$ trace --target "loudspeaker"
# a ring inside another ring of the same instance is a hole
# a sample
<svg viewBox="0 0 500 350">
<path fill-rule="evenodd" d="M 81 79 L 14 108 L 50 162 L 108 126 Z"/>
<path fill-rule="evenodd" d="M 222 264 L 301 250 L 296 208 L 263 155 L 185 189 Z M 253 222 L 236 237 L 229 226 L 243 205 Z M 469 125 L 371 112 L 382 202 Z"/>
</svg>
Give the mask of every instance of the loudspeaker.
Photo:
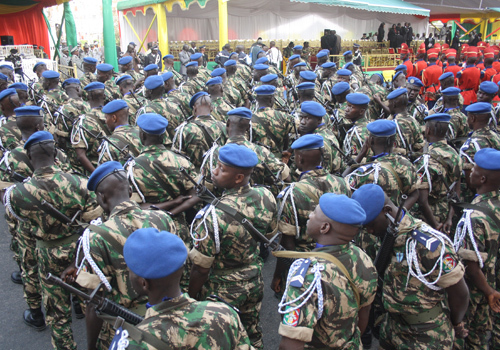
<svg viewBox="0 0 500 350">
<path fill-rule="evenodd" d="M 3 46 L 8 45 L 14 45 L 14 41 L 13 36 L 1 36 L 0 38 L 2 47 Z"/>
</svg>

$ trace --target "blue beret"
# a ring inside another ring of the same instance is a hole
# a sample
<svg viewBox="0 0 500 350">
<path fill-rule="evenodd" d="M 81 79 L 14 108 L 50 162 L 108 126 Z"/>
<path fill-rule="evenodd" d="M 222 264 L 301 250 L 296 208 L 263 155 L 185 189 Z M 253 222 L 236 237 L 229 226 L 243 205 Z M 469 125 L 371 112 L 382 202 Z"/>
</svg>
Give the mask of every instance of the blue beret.
<svg viewBox="0 0 500 350">
<path fill-rule="evenodd" d="M 114 82 L 118 85 L 122 82 L 129 80 L 132 80 L 133 79 L 130 75 L 126 74 L 121 76 Z"/>
<path fill-rule="evenodd" d="M 311 82 L 304 82 L 300 84 L 299 84 L 296 86 L 297 90 L 302 90 L 315 89 L 316 86 L 315 83 Z"/>
<path fill-rule="evenodd" d="M 173 77 L 173 73 L 170 71 L 167 72 L 161 75 L 162 78 L 164 82 L 172 78 Z"/>
<path fill-rule="evenodd" d="M 152 90 L 161 86 L 164 84 L 163 78 L 162 77 L 157 75 L 153 75 L 146 78 L 144 85 L 146 88 L 147 89 Z"/>
<path fill-rule="evenodd" d="M 415 77 L 411 77 L 407 80 L 409 84 L 414 85 L 419 87 L 423 87 L 424 86 L 421 80 Z"/>
<path fill-rule="evenodd" d="M 90 176 L 88 180 L 87 187 L 88 191 L 93 191 L 95 192 L 99 184 L 108 176 L 117 172 L 125 172 L 124 168 L 119 162 L 115 161 L 108 161 L 98 166 Z"/>
<path fill-rule="evenodd" d="M 103 91 L 105 88 L 105 84 L 101 83 L 102 82 L 94 81 L 96 82 L 92 82 L 85 86 L 84 89 L 86 91 L 90 91 L 102 89 Z"/>
<path fill-rule="evenodd" d="M 4 65 L 0 65 L 0 69 L 4 69 L 5 68 L 10 70 L 13 71 L 14 69 L 12 66 L 5 64 Z"/>
<path fill-rule="evenodd" d="M 352 75 L 352 72 L 350 70 L 346 69 L 341 69 L 337 71 L 337 75 L 342 76 L 348 76 Z"/>
<path fill-rule="evenodd" d="M 318 58 L 321 58 L 327 56 L 328 56 L 329 52 L 325 51 L 321 50 L 323 51 L 317 52 L 319 53 L 315 56 Z"/>
<path fill-rule="evenodd" d="M 16 114 L 16 117 L 31 116 L 43 116 L 43 108 L 36 106 L 22 106 L 24 107 L 19 107 L 13 110 Z"/>
<path fill-rule="evenodd" d="M 211 72 L 211 76 L 214 77 L 220 76 L 226 73 L 226 69 L 222 68 L 217 68 L 215 69 Z"/>
<path fill-rule="evenodd" d="M 367 105 L 370 101 L 370 97 L 362 93 L 351 93 L 346 96 L 346 100 L 350 103 L 354 105 Z"/>
<path fill-rule="evenodd" d="M 190 59 L 193 60 L 197 60 L 202 57 L 202 53 L 198 53 L 200 52 L 196 53 L 195 53 L 190 56 Z"/>
<path fill-rule="evenodd" d="M 2 73 L 0 73 L 0 79 L 6 81 L 8 80 L 8 77 Z"/>
<path fill-rule="evenodd" d="M 278 77 L 278 75 L 274 74 L 268 74 L 266 75 L 261 77 L 260 80 L 260 81 L 264 83 L 268 83 L 272 81 L 277 79 Z"/>
<path fill-rule="evenodd" d="M 305 68 L 306 64 L 306 63 L 302 61 L 298 63 L 293 66 L 293 68 L 298 67 L 304 66 Z"/>
<path fill-rule="evenodd" d="M 195 66 L 193 67 L 198 67 L 198 65 L 199 65 L 197 61 L 193 61 L 189 62 L 184 66 L 188 67 Z"/>
<path fill-rule="evenodd" d="M 58 72 L 50 70 L 47 70 L 42 73 L 42 75 L 43 77 L 49 79 L 59 78 L 60 74 Z"/>
<path fill-rule="evenodd" d="M 484 92 L 488 94 L 497 94 L 499 88 L 498 85 L 491 81 L 485 81 L 480 84 L 479 89 Z"/>
<path fill-rule="evenodd" d="M 264 56 L 265 57 L 262 57 L 256 60 L 255 64 L 263 64 L 268 62 L 269 60 L 268 58 Z"/>
<path fill-rule="evenodd" d="M 189 104 L 192 109 L 193 107 L 196 102 L 200 97 L 210 95 L 207 92 L 201 91 L 193 95 L 191 99 Z"/>
<path fill-rule="evenodd" d="M 53 135 L 50 132 L 46 131 L 38 131 L 34 133 L 29 137 L 24 145 L 24 149 L 27 149 L 33 145 L 37 144 L 44 141 L 54 141 Z"/>
<path fill-rule="evenodd" d="M 319 149 L 323 147 L 324 145 L 324 141 L 323 136 L 316 134 L 306 134 L 297 139 L 291 146 L 292 149 L 305 150 Z"/>
<path fill-rule="evenodd" d="M 142 228 L 135 231 L 129 236 L 124 245 L 123 251 L 123 255 L 128 268 L 138 276 L 147 279 L 158 279 L 166 277 L 174 273 L 182 267 L 188 255 L 187 249 L 182 240 L 177 236 L 169 232 L 165 231 L 160 232 L 157 228 Z"/>
<path fill-rule="evenodd" d="M 329 62 L 327 62 L 322 65 L 320 66 L 325 69 L 334 68 L 336 67 L 336 64 L 333 62 L 327 61 Z"/>
<path fill-rule="evenodd" d="M 343 53 L 343 56 L 348 55 L 352 55 L 352 51 L 350 50 L 346 51 Z"/>
<path fill-rule="evenodd" d="M 398 71 L 404 71 L 402 70 L 406 71 L 407 70 L 407 66 L 403 64 L 398 65 L 395 69 L 396 73 Z"/>
<path fill-rule="evenodd" d="M 71 84 L 80 84 L 80 80 L 76 78 L 70 78 L 66 79 L 62 84 L 63 89 L 66 85 Z"/>
<path fill-rule="evenodd" d="M 379 137 L 388 137 L 396 134 L 396 124 L 394 121 L 390 120 L 383 119 L 379 119 L 379 120 L 374 121 L 367 124 L 367 130 L 373 135 Z"/>
<path fill-rule="evenodd" d="M 168 120 L 164 117 L 158 114 L 152 113 L 146 113 L 141 115 L 137 119 L 136 123 L 138 127 L 144 131 L 149 134 L 156 135 L 164 134 L 168 125 Z"/>
<path fill-rule="evenodd" d="M 449 114 L 445 113 L 435 113 L 424 118 L 424 120 L 425 122 L 430 121 L 445 122 L 449 122 L 451 118 L 451 117 Z"/>
<path fill-rule="evenodd" d="M 159 68 L 157 64 L 151 64 L 147 65 L 144 69 L 144 71 L 147 71 L 156 70 L 154 69 L 158 70 Z"/>
<path fill-rule="evenodd" d="M 242 107 L 238 107 L 227 112 L 227 116 L 231 116 L 233 115 L 238 116 L 245 119 L 251 119 L 252 117 L 252 112 L 248 108 Z"/>
<path fill-rule="evenodd" d="M 481 114 L 490 113 L 492 109 L 492 105 L 490 103 L 482 102 L 477 102 L 470 105 L 465 108 L 465 111 L 468 112 L 475 114 Z"/>
<path fill-rule="evenodd" d="M 322 212 L 330 219 L 337 222 L 350 225 L 362 225 L 366 218 L 365 212 L 360 203 L 344 195 L 340 195 L 332 193 L 324 193 L 319 200 L 319 206 Z"/>
<path fill-rule="evenodd" d="M 170 59 L 174 59 L 174 56 L 172 54 L 168 54 L 164 56 L 163 55 L 163 60 L 169 58 Z"/>
<path fill-rule="evenodd" d="M 317 76 L 314 72 L 310 71 L 301 71 L 299 75 L 304 79 L 307 80 L 312 80 L 312 81 L 316 80 Z"/>
<path fill-rule="evenodd" d="M 385 202 L 385 194 L 383 190 L 379 185 L 373 184 L 365 184 L 357 189 L 352 195 L 352 199 L 358 202 L 361 206 L 365 212 L 366 218 L 362 224 L 365 225 L 375 220 L 378 215 L 382 212 Z"/>
<path fill-rule="evenodd" d="M 320 103 L 312 101 L 304 101 L 301 105 L 301 111 L 310 115 L 317 117 L 322 117 L 326 114 L 326 110 L 325 109 Z"/>
<path fill-rule="evenodd" d="M 483 148 L 476 152 L 474 156 L 474 161 L 476 165 L 486 170 L 500 171 L 500 151 L 490 148 Z"/>
<path fill-rule="evenodd" d="M 258 95 L 272 95 L 275 93 L 276 89 L 276 87 L 271 85 L 260 85 L 262 86 L 258 86 L 255 90 L 255 93 Z"/>
<path fill-rule="evenodd" d="M 129 45 L 136 46 L 138 46 L 134 43 L 136 42 L 129 42 Z"/>
<path fill-rule="evenodd" d="M 349 62 L 345 64 L 343 68 L 346 69 L 349 67 L 354 65 L 353 62 Z"/>
<path fill-rule="evenodd" d="M 439 77 L 439 79 L 440 81 L 453 76 L 455 75 L 451 72 L 447 72 L 443 74 Z"/>
<path fill-rule="evenodd" d="M 8 88 L 13 88 L 17 90 L 21 90 L 26 91 L 28 90 L 28 86 L 25 84 L 20 82 L 16 82 L 8 86 Z M 79 84 L 79 80 L 77 78 L 78 82 Z M 73 79 L 75 79 L 74 77 Z"/>
<path fill-rule="evenodd" d="M 405 88 L 399 88 L 394 90 L 389 94 L 387 95 L 387 99 L 389 100 L 394 99 L 402 95 L 407 93 L 407 89 Z"/>
<path fill-rule="evenodd" d="M 83 62 L 90 64 L 97 64 L 97 59 L 96 59 L 92 57 L 84 57 L 83 60 Z"/>
<path fill-rule="evenodd" d="M 449 87 L 443 90 L 442 89 L 442 94 L 448 96 L 456 96 L 460 94 L 461 90 L 459 88 L 453 87 Z"/>
<path fill-rule="evenodd" d="M 291 56 L 290 55 L 289 61 L 299 58 L 300 58 L 300 55 L 296 54 L 295 54 Z"/>
<path fill-rule="evenodd" d="M 34 65 L 33 70 L 33 72 L 35 72 L 37 68 L 41 65 L 46 65 L 46 63 L 44 62 L 38 62 Z"/>
<path fill-rule="evenodd" d="M 210 79 L 206 82 L 206 86 L 216 85 L 218 84 L 222 84 L 223 80 L 222 81 L 222 77 L 218 76 Z"/>
<path fill-rule="evenodd" d="M 125 65 L 130 63 L 131 61 L 132 63 L 132 57 L 130 56 L 127 56 L 120 58 L 118 62 L 121 65 Z"/>
<path fill-rule="evenodd" d="M 373 75 L 376 75 L 380 77 L 380 80 L 383 84 L 385 81 L 384 76 L 380 73 L 373 73 Z"/>
<path fill-rule="evenodd" d="M 264 64 L 256 64 L 255 66 L 254 64 L 254 69 L 257 70 L 265 70 L 269 69 L 269 66 Z"/>
<path fill-rule="evenodd" d="M 12 88 L 8 88 L 0 92 L 0 101 L 7 97 L 12 95 L 17 94 L 17 93 L 16 89 Z"/>
<path fill-rule="evenodd" d="M 361 46 L 359 44 L 355 43 L 354 42 L 353 47 L 359 48 Z"/>
<path fill-rule="evenodd" d="M 255 167 L 258 163 L 258 158 L 256 153 L 252 150 L 243 145 L 239 145 L 234 143 L 229 143 L 219 149 L 219 161 L 224 164 L 232 167 L 243 168 L 251 168 Z M 229 114 L 231 111 L 227 113 Z"/>
<path fill-rule="evenodd" d="M 114 100 L 108 103 L 102 108 L 102 112 L 106 114 L 109 114 L 114 113 L 125 108 L 128 108 L 128 105 L 124 100 L 120 99 L 116 99 L 118 100 Z"/>
<path fill-rule="evenodd" d="M 337 82 L 332 88 L 332 90 L 331 90 L 334 95 L 339 95 L 345 92 L 350 89 L 350 87 L 349 83 L 345 82 Z"/>
<path fill-rule="evenodd" d="M 404 75 L 404 72 L 402 71 L 398 71 L 393 75 L 392 80 L 392 81 L 396 80 L 396 78 L 400 75 Z"/>
<path fill-rule="evenodd" d="M 236 61 L 234 60 L 227 60 L 224 64 L 225 67 L 229 66 L 233 66 L 236 65 Z"/>
<path fill-rule="evenodd" d="M 301 45 L 297 45 L 293 47 L 293 50 L 302 50 L 303 48 L 303 46 Z"/>
</svg>

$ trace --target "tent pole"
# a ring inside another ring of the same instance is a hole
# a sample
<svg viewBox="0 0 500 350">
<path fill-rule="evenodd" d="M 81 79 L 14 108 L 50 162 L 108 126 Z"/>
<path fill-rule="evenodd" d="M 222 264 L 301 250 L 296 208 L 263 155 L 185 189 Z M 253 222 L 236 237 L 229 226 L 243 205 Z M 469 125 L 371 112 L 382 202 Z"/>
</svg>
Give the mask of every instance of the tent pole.
<svg viewBox="0 0 500 350">
<path fill-rule="evenodd" d="M 44 17 L 45 22 L 51 38 L 54 45 L 56 45 L 56 44 L 55 40 L 52 33 L 49 21 L 44 12 L 42 8 L 42 13 Z M 57 46 L 55 46 L 55 49 L 54 56 L 57 54 L 55 53 L 59 51 L 58 50 Z M 49 46 L 48 50 L 49 54 L 51 53 L 50 48 Z"/>
<path fill-rule="evenodd" d="M 60 56 L 59 49 L 58 49 L 60 45 L 60 42 L 62 34 L 63 27 L 65 19 L 65 9 L 63 12 L 63 16 L 61 20 L 60 29 L 56 46 L 56 50 L 57 56 L 61 57 Z"/>
<path fill-rule="evenodd" d="M 165 5 L 161 3 L 156 4 L 157 24 L 158 39 L 159 47 L 160 52 L 164 55 L 168 54 L 169 50 L 168 34 L 167 19 Z"/>
<path fill-rule="evenodd" d="M 141 42 L 142 40 L 137 33 L 135 29 L 128 18 L 126 14 L 123 14 L 123 16 L 129 25 L 137 39 L 138 39 L 138 42 Z M 146 50 L 145 51 L 146 53 Z"/>
<path fill-rule="evenodd" d="M 112 7 L 112 0 L 102 0 L 103 16 L 103 31 L 105 62 L 110 64 L 114 66 L 115 71 L 118 71 L 117 53 L 116 46 L 116 42 L 115 35 L 113 14 Z"/>
<path fill-rule="evenodd" d="M 222 51 L 222 47 L 226 44 L 228 43 L 228 20 L 227 1 L 230 1 L 228 0 L 218 0 L 219 23 L 219 50 Z"/>
<path fill-rule="evenodd" d="M 139 53 L 141 49 L 143 49 L 145 41 L 147 38 L 155 20 L 157 18 L 157 14 L 155 12 L 155 15 L 144 37 L 141 42 L 140 46 L 138 50 Z M 144 47 L 144 51 L 147 52 L 145 48 Z"/>
</svg>

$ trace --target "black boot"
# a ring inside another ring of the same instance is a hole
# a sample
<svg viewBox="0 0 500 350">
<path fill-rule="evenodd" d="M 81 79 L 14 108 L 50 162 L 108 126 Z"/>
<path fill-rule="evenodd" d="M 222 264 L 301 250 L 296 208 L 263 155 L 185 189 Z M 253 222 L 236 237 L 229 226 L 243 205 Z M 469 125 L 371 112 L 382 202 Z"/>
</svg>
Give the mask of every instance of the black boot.
<svg viewBox="0 0 500 350">
<path fill-rule="evenodd" d="M 11 279 L 13 283 L 18 284 L 23 284 L 23 283 L 21 275 L 21 271 L 16 271 L 11 274 Z"/>
<path fill-rule="evenodd" d="M 372 345 L 372 333 L 370 328 L 367 328 L 361 337 L 362 345 L 363 345 L 363 349 L 371 349 Z"/>
<path fill-rule="evenodd" d="M 73 309 L 75 313 L 75 317 L 78 319 L 83 319 L 85 316 L 80 305 L 78 298 L 74 296 L 72 296 L 72 301 Z"/>
<path fill-rule="evenodd" d="M 42 331 L 43 330 L 47 327 L 45 321 L 44 316 L 41 310 L 41 308 L 36 308 L 38 309 L 29 309 L 24 311 L 23 317 L 25 324 L 26 324 L 31 327 L 38 331 Z"/>
</svg>

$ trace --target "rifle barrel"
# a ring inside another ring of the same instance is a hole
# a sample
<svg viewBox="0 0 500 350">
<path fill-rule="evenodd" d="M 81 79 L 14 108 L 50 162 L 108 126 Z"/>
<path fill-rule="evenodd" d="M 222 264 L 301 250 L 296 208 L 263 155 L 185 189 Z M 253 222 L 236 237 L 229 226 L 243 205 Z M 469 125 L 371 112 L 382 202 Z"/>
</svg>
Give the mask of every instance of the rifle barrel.
<svg viewBox="0 0 500 350">
<path fill-rule="evenodd" d="M 90 299 L 89 295 L 66 283 L 61 279 L 60 278 L 55 276 L 50 273 L 48 273 L 46 277 L 46 280 L 51 283 L 59 286 L 67 290 L 71 293 L 80 297 L 85 300 L 90 300 Z"/>
</svg>

